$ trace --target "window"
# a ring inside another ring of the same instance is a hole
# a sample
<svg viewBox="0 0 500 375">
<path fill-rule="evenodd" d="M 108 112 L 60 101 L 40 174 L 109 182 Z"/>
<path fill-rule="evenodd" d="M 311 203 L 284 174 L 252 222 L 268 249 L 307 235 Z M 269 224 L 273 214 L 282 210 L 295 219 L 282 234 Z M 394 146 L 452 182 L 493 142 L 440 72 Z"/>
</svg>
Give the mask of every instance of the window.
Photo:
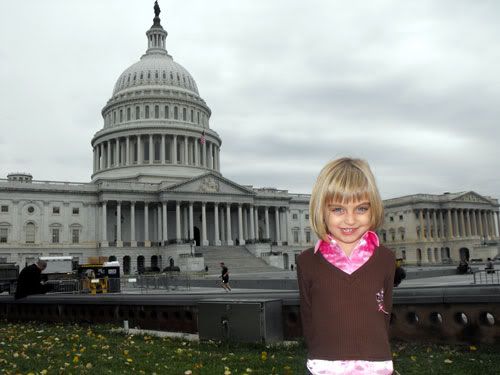
<svg viewBox="0 0 500 375">
<path fill-rule="evenodd" d="M 294 231 L 293 234 L 293 239 L 294 243 L 298 243 L 299 241 L 299 233 L 298 231 Z"/>
<path fill-rule="evenodd" d="M 124 110 L 120 109 L 119 114 L 119 119 L 120 123 L 123 122 L 123 111 Z"/>
<path fill-rule="evenodd" d="M 1 208 L 1 212 L 3 213 L 7 213 L 9 210 L 9 206 L 5 205 L 2 205 Z"/>
<path fill-rule="evenodd" d="M 164 116 L 167 120 L 169 117 L 169 107 L 167 106 L 165 106 L 164 111 Z"/>
<path fill-rule="evenodd" d="M 58 228 L 52 228 L 52 243 L 59 243 L 59 239 L 60 229 Z"/>
<path fill-rule="evenodd" d="M 60 208 L 56 206 L 54 206 L 52 212 L 53 210 L 53 214 L 60 214 Z"/>
<path fill-rule="evenodd" d="M 311 242 L 311 233 L 310 231 L 306 231 L 305 233 L 306 237 L 306 242 L 309 243 Z"/>
<path fill-rule="evenodd" d="M 27 209 L 28 213 L 32 214 L 35 210 L 33 206 L 29 206 Z"/>
<path fill-rule="evenodd" d="M 157 104 L 155 107 L 155 118 L 158 119 L 159 117 L 159 107 Z"/>
<path fill-rule="evenodd" d="M 7 243 L 8 241 L 8 228 L 0 228 L 0 243 Z"/>
<path fill-rule="evenodd" d="M 183 121 L 186 121 L 187 119 L 187 113 L 186 108 L 183 108 Z"/>
<path fill-rule="evenodd" d="M 403 215 L 399 215 L 399 220 L 402 221 L 403 221 Z"/>
<path fill-rule="evenodd" d="M 137 120 L 140 119 L 140 107 L 138 106 L 136 106 L 135 113 L 136 111 L 135 115 L 135 119 Z"/>
<path fill-rule="evenodd" d="M 308 220 L 309 220 L 309 214 L 305 214 L 305 219 Z"/>
<path fill-rule="evenodd" d="M 28 223 L 26 226 L 26 243 L 34 243 L 35 241 L 35 224 L 33 223 Z"/>
<path fill-rule="evenodd" d="M 72 243 L 74 244 L 79 243 L 79 236 L 80 230 L 78 229 L 72 229 Z"/>
<path fill-rule="evenodd" d="M 297 220 L 298 219 L 298 215 L 295 213 L 293 214 L 292 215 L 292 219 Z"/>
<path fill-rule="evenodd" d="M 131 109 L 129 106 L 127 109 L 127 121 L 130 121 L 131 119 Z"/>
<path fill-rule="evenodd" d="M 116 111 L 113 111 L 113 124 L 117 123 L 116 122 Z"/>
<path fill-rule="evenodd" d="M 145 118 L 148 119 L 149 117 L 149 107 L 147 104 L 145 107 Z"/>
<path fill-rule="evenodd" d="M 389 217 L 390 222 L 393 222 L 394 221 L 394 217 L 392 216 Z"/>
<path fill-rule="evenodd" d="M 190 115 L 190 121 L 193 122 L 194 122 L 194 112 L 191 108 Z"/>
<path fill-rule="evenodd" d="M 178 119 L 178 108 L 176 105 L 174 108 L 174 119 L 178 120 L 176 119 Z"/>
<path fill-rule="evenodd" d="M 79 209 L 78 207 L 74 207 L 72 210 L 72 214 L 75 215 L 79 215 Z"/>
</svg>

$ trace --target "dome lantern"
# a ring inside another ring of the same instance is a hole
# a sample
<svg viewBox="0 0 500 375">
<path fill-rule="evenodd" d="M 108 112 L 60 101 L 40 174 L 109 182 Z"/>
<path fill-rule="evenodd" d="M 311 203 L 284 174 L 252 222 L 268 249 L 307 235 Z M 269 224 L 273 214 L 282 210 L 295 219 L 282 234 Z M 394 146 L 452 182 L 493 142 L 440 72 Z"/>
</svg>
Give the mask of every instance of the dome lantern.
<svg viewBox="0 0 500 375">
<path fill-rule="evenodd" d="M 148 40 L 148 48 L 145 54 L 167 54 L 165 41 L 168 34 L 161 25 L 161 21 L 159 15 L 161 11 L 157 1 L 155 1 L 154 9 L 155 15 L 152 26 L 146 33 Z"/>
</svg>

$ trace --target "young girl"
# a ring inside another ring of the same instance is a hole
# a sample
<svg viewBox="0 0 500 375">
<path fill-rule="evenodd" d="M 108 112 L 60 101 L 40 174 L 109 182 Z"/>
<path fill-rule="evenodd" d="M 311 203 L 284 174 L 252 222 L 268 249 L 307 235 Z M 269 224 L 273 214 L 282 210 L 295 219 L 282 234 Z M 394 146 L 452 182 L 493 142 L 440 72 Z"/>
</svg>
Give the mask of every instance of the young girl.
<svg viewBox="0 0 500 375">
<path fill-rule="evenodd" d="M 311 374 L 393 374 L 393 365 L 388 333 L 392 302 L 392 294 L 395 266 L 395 257 L 391 250 L 379 245 L 379 240 L 374 230 L 383 222 L 383 205 L 372 173 L 367 163 L 361 159 L 341 158 L 328 163 L 319 174 L 310 198 L 310 222 L 319 239 L 315 247 L 302 252 L 297 261 L 297 271 L 300 294 L 300 307 L 303 332 L 308 349 L 307 368 Z"/>
</svg>

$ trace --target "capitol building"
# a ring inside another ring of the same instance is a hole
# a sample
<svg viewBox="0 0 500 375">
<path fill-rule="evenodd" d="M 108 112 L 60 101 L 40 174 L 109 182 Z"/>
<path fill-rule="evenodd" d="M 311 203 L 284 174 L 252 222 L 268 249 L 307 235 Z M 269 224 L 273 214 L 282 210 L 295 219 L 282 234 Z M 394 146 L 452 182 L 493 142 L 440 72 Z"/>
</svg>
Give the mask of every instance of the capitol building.
<svg viewBox="0 0 500 375">
<path fill-rule="evenodd" d="M 185 270 L 200 270 L 204 268 L 203 249 L 223 246 L 246 249 L 273 266 L 288 269 L 295 263 L 295 257 L 302 250 L 313 245 L 315 238 L 309 223 L 309 194 L 292 194 L 285 190 L 240 185 L 221 175 L 221 139 L 210 123 L 211 110 L 200 95 L 196 81 L 186 69 L 174 60 L 166 48 L 167 33 L 160 23 L 159 10 L 156 6 L 153 24 L 147 32 L 147 49 L 138 62 L 125 69 L 117 80 L 111 97 L 102 109 L 103 127 L 92 137 L 93 171 L 90 183 L 37 181 L 28 173 L 12 173 L 0 181 L 0 262 L 15 262 L 23 266 L 42 256 L 73 256 L 83 264 L 91 257 L 100 256 L 119 261 L 125 274 L 140 272 L 150 267 L 178 266 Z M 379 232 L 382 242 L 410 263 L 441 263 L 488 254 L 494 256 L 498 254 L 497 242 L 499 238 L 498 200 L 471 192 L 444 196 L 416 195 L 386 201 L 386 220 Z"/>
</svg>

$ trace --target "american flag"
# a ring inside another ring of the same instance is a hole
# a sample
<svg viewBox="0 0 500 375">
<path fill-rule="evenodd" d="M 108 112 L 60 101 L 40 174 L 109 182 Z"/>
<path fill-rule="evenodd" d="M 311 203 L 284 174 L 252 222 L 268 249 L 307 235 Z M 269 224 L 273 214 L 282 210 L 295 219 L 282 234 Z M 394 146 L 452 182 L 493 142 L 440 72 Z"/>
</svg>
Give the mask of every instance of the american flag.
<svg viewBox="0 0 500 375">
<path fill-rule="evenodd" d="M 202 145 L 206 143 L 205 132 L 205 130 L 203 130 L 202 134 L 199 140 L 200 144 Z"/>
</svg>

